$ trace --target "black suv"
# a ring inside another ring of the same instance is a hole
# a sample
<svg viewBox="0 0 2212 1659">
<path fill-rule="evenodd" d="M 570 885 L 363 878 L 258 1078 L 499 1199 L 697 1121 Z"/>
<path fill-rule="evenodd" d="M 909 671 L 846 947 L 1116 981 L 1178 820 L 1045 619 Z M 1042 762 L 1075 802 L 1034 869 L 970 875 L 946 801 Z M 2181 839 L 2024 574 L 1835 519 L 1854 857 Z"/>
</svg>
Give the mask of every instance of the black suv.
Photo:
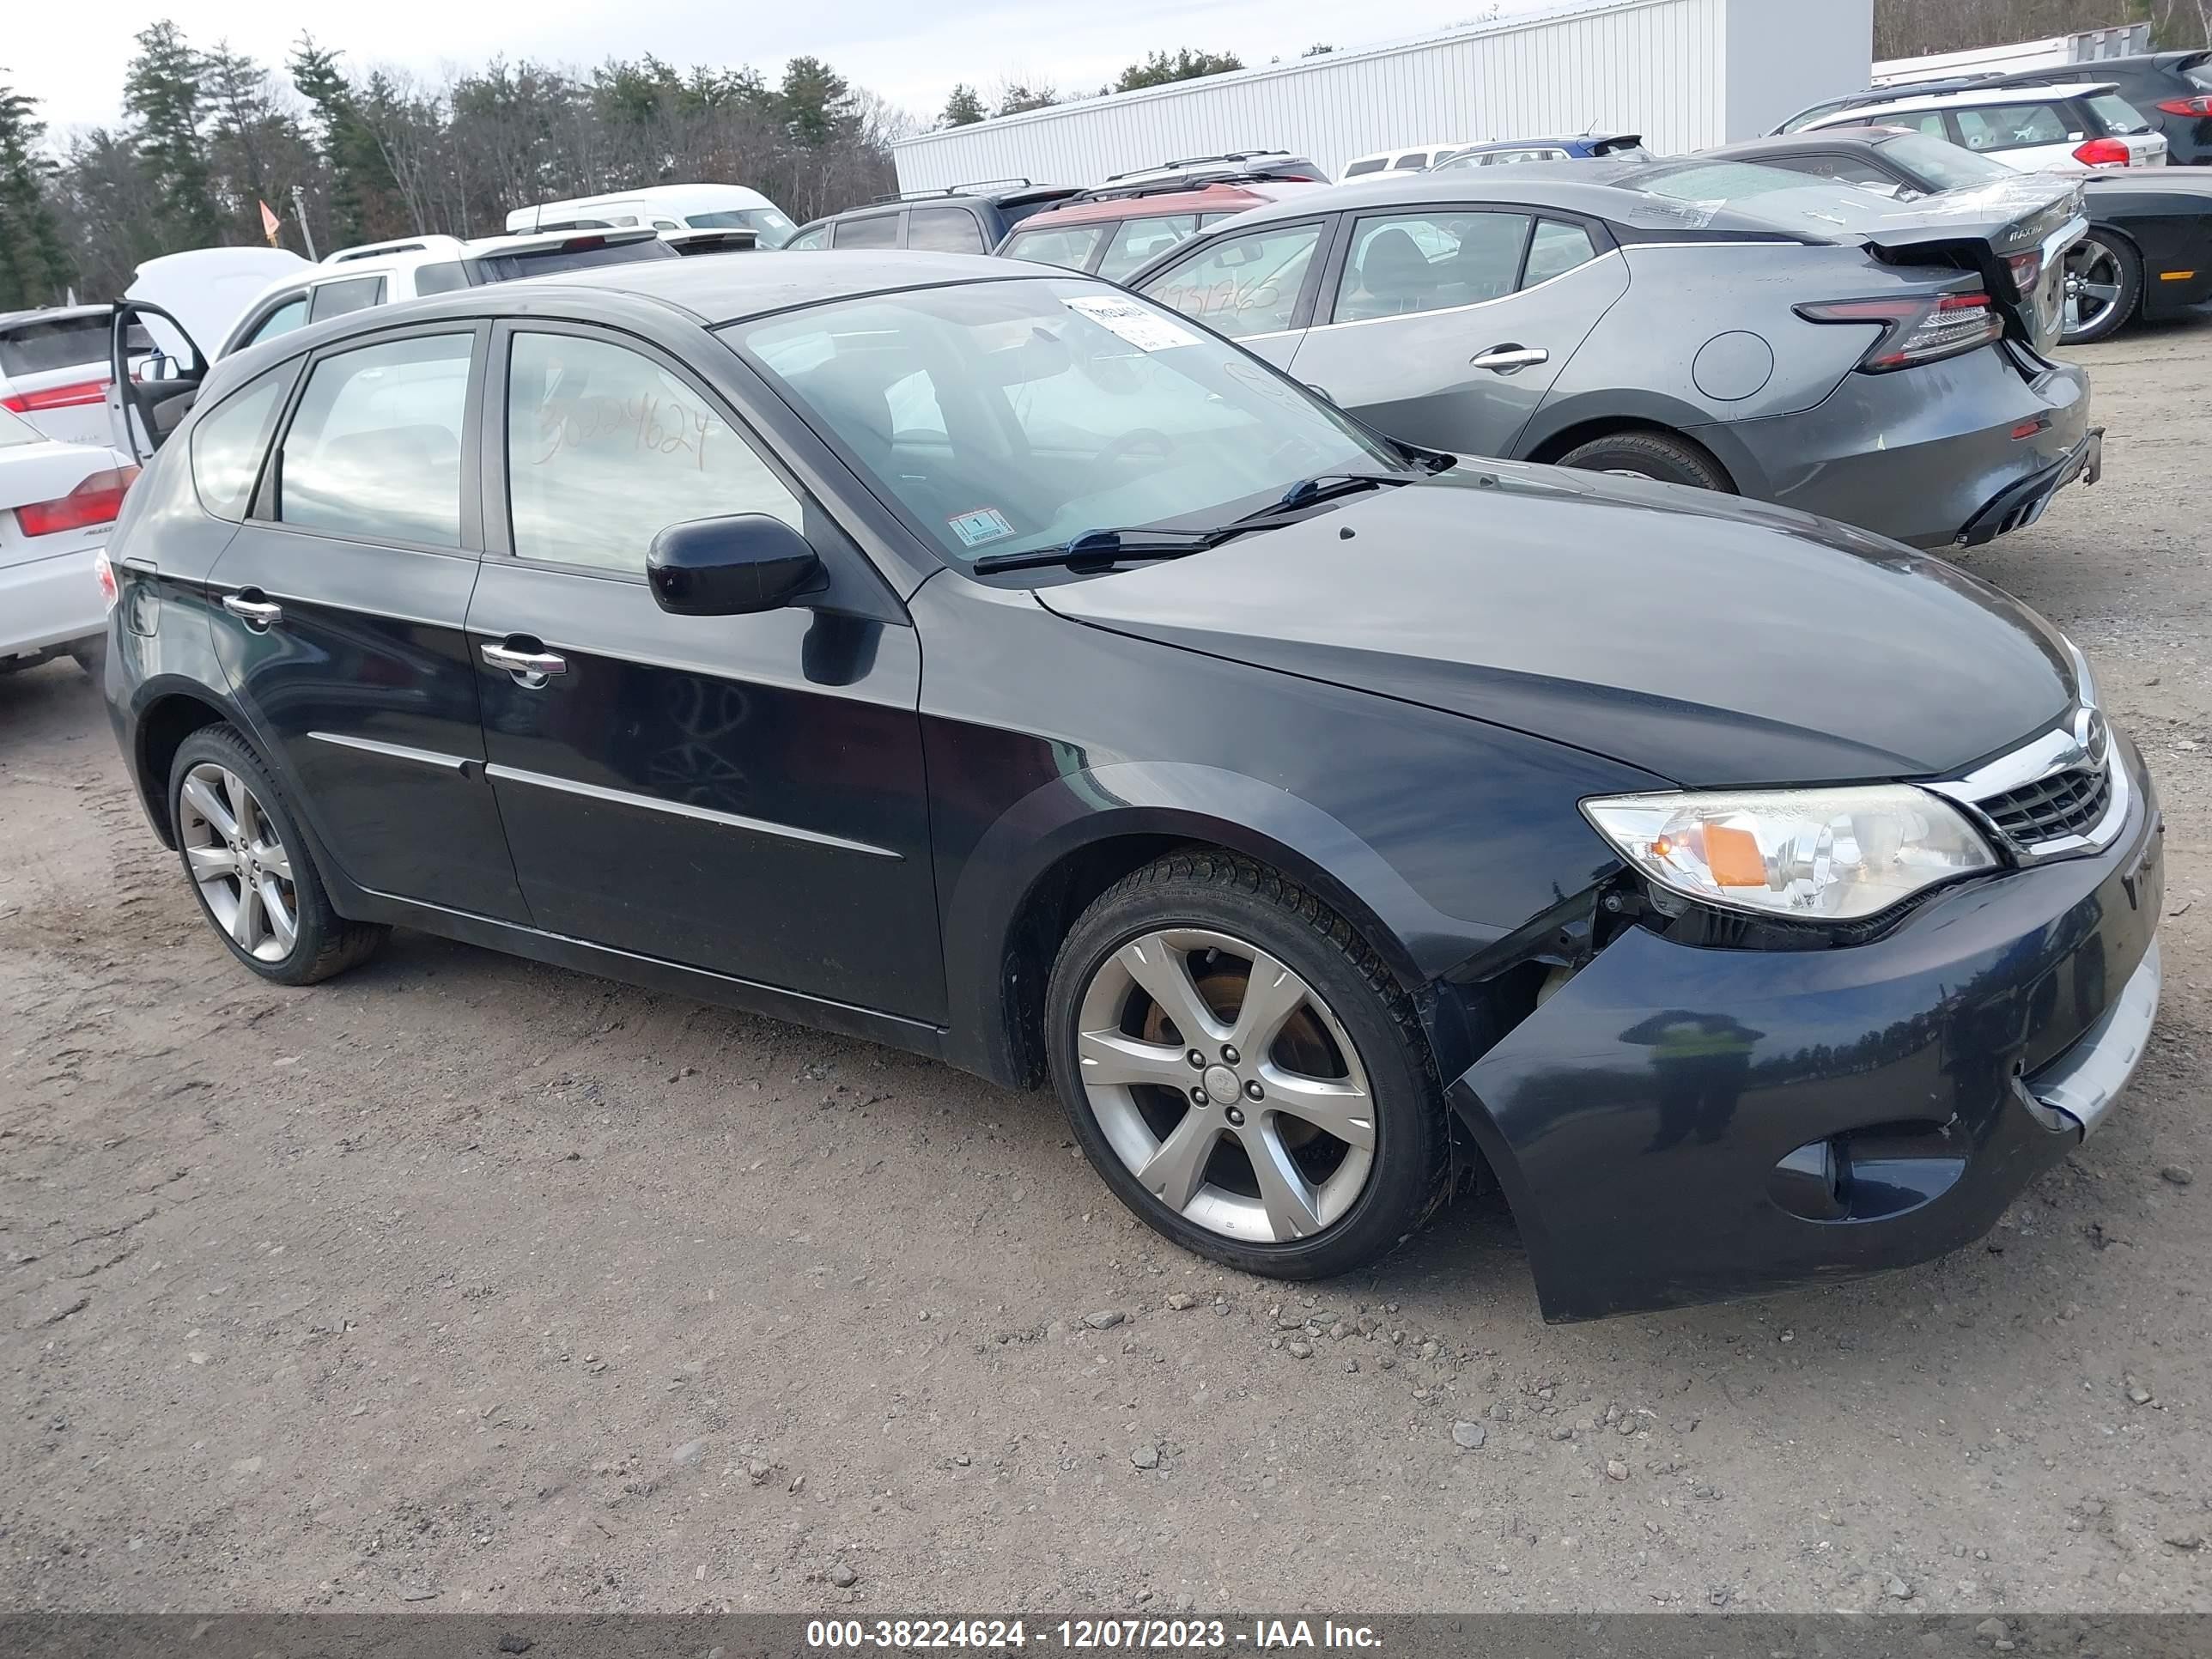
<svg viewBox="0 0 2212 1659">
<path fill-rule="evenodd" d="M 2061 84 L 2090 80 L 2112 82 L 2119 95 L 2166 133 L 2171 166 L 2212 166 L 2212 50 L 2150 53 L 2068 64 L 2004 74 L 1990 74 L 1875 88 L 1802 109 L 1771 130 L 1770 136 L 1795 132 L 1808 122 L 1841 110 L 1887 101 L 1902 94 Z"/>
<path fill-rule="evenodd" d="M 945 190 L 907 192 L 880 198 L 869 204 L 811 222 L 792 237 L 783 251 L 910 249 L 952 253 L 986 253 L 996 247 L 1012 228 L 1027 216 L 1077 196 L 1079 187 L 1039 185 L 1024 178 L 958 185 Z"/>
</svg>

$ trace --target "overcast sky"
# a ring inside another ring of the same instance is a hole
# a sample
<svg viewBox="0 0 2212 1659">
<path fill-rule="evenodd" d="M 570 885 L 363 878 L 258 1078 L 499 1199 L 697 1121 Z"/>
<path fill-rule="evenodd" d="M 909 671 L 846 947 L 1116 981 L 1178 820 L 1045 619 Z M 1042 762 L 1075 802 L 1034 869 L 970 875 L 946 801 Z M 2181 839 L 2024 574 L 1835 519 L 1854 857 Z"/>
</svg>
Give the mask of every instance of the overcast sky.
<svg viewBox="0 0 2212 1659">
<path fill-rule="evenodd" d="M 526 7 L 505 0 L 380 0 L 331 9 L 292 0 L 9 0 L 10 18 L 0 34 L 0 77 L 42 101 L 41 113 L 55 131 L 115 119 L 133 33 L 161 16 L 173 17 L 197 46 L 223 41 L 278 69 L 304 24 L 355 68 L 391 63 L 435 79 L 447 66 L 471 67 L 497 54 L 581 64 L 652 52 L 673 63 L 752 64 L 773 77 L 790 55 L 821 56 L 848 78 L 921 116 L 934 116 L 957 80 L 989 91 L 1009 79 L 1093 91 L 1149 50 L 1188 46 L 1236 52 L 1249 66 L 1293 57 L 1318 40 L 1344 47 L 1422 33 L 1479 15 L 1486 0 L 1406 0 L 1378 11 L 1328 0 L 823 0 L 798 4 L 719 0 L 533 0 Z M 1538 0 L 1506 0 L 1506 11 L 1529 9 Z"/>
</svg>

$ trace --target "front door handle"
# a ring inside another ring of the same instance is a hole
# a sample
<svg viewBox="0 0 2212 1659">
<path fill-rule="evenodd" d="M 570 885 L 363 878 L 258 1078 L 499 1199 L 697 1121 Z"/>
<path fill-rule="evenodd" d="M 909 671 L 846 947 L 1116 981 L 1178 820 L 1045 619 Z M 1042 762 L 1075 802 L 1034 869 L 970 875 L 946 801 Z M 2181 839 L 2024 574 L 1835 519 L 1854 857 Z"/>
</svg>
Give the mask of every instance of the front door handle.
<svg viewBox="0 0 2212 1659">
<path fill-rule="evenodd" d="M 258 594 L 259 589 L 249 588 L 223 597 L 222 603 L 226 610 L 244 620 L 250 629 L 263 632 L 282 620 L 283 611 L 280 605 L 262 599 L 248 598 L 248 594 Z"/>
<path fill-rule="evenodd" d="M 550 677 L 566 673 L 568 665 L 564 658 L 542 649 L 527 649 L 486 641 L 481 647 L 483 659 L 489 665 L 508 671 L 518 684 L 531 690 L 544 687 Z"/>
<path fill-rule="evenodd" d="M 1548 363 L 1548 351 L 1541 348 L 1528 348 L 1514 343 L 1505 343 L 1490 349 L 1471 359 L 1471 366 L 1507 374 L 1526 368 Z"/>
</svg>

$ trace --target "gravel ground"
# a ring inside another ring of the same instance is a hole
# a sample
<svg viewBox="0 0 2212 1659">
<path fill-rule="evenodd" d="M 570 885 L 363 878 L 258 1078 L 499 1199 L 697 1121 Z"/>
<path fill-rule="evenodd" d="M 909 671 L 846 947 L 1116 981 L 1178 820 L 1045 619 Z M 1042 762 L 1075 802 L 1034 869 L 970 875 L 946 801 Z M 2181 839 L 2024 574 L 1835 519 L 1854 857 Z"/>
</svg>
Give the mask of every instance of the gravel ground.
<svg viewBox="0 0 2212 1659">
<path fill-rule="evenodd" d="M 1049 1097 L 1006 1095 L 935 1064 L 412 935 L 354 975 L 307 993 L 264 986 L 228 962 L 140 817 L 91 687 L 66 663 L 0 682 L 0 1607 L 126 1609 L 1154 1610 L 1283 1605 L 1392 1609 L 2212 1610 L 2212 1134 L 2206 1123 L 2212 585 L 2205 494 L 2212 320 L 2142 331 L 2087 353 L 2109 437 L 2106 479 L 1971 562 L 2072 631 L 2159 774 L 2169 819 L 2168 993 L 2158 1036 L 2130 1099 L 2084 1152 L 2026 1195 L 1982 1248 L 1861 1285 L 1561 1329 L 1541 1325 L 1509 1215 L 1468 1203 L 1381 1273 L 1296 1291 L 1213 1269 L 1139 1229 L 1080 1163 Z"/>
</svg>

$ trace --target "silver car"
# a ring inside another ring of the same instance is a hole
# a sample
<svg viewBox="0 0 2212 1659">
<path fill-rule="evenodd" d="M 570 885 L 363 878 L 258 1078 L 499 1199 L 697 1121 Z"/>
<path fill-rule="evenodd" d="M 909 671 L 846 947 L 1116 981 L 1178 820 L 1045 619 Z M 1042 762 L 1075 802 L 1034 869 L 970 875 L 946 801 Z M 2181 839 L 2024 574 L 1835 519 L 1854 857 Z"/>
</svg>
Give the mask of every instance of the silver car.
<svg viewBox="0 0 2212 1659">
<path fill-rule="evenodd" d="M 2064 252 L 2087 228 L 2076 183 L 2024 175 L 1932 203 L 1750 164 L 1694 158 L 1668 161 L 1583 161 L 1400 175 L 1312 191 L 1223 222 L 1133 276 L 1128 285 L 1232 337 L 1395 438 L 1435 449 L 1565 465 L 1738 493 L 1844 520 L 1922 547 L 1975 544 L 2035 520 L 2059 489 L 2100 469 L 2102 431 L 2089 426 L 2087 374 L 2047 356 L 2063 325 Z"/>
</svg>

